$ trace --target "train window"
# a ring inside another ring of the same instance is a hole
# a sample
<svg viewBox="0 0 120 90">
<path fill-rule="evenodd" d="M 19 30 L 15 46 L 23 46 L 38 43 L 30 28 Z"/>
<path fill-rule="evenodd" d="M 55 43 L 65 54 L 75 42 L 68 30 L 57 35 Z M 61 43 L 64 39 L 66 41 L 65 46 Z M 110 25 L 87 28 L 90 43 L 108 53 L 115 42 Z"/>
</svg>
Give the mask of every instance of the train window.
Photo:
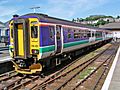
<svg viewBox="0 0 120 90">
<path fill-rule="evenodd" d="M 71 32 L 70 34 L 71 29 L 68 29 L 68 33 L 67 37 L 70 38 L 71 38 Z"/>
<path fill-rule="evenodd" d="M 89 30 L 87 33 L 87 37 L 91 37 L 91 32 Z"/>
<path fill-rule="evenodd" d="M 33 38 L 37 38 L 38 36 L 38 27 L 36 26 L 31 26 L 31 37 Z"/>
<path fill-rule="evenodd" d="M 68 33 L 68 38 L 71 38 L 71 33 Z"/>
<path fill-rule="evenodd" d="M 38 22 L 36 21 L 31 21 L 31 24 L 36 25 L 34 24 L 38 24 Z"/>
<path fill-rule="evenodd" d="M 102 36 L 102 32 L 96 32 L 95 36 L 97 37 L 101 37 Z"/>
<path fill-rule="evenodd" d="M 13 29 L 11 29 L 11 36 L 13 39 Z"/>
<path fill-rule="evenodd" d="M 74 38 L 80 38 L 80 33 L 74 33 Z"/>
<path fill-rule="evenodd" d="M 54 26 L 49 26 L 50 38 L 52 41 L 54 38 L 54 34 L 55 30 Z"/>
</svg>

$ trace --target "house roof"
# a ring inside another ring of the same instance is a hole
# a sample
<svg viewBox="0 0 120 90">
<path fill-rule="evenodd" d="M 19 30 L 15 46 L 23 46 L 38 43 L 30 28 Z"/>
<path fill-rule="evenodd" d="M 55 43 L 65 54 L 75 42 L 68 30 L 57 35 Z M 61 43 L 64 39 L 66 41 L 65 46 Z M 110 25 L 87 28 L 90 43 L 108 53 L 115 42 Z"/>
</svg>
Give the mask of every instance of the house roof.
<svg viewBox="0 0 120 90">
<path fill-rule="evenodd" d="M 111 29 L 120 29 L 120 22 L 113 22 L 115 23 L 111 23 L 99 26 L 100 28 Z"/>
</svg>

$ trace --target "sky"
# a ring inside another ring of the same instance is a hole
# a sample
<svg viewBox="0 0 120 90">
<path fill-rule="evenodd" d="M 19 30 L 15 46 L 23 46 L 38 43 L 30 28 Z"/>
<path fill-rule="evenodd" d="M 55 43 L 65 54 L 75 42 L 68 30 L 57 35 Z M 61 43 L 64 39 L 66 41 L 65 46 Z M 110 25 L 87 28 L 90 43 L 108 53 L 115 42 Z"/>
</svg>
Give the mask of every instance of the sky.
<svg viewBox="0 0 120 90">
<path fill-rule="evenodd" d="M 35 13 L 43 13 L 53 17 L 55 17 L 68 20 L 72 20 L 74 18 L 85 18 L 91 15 L 110 15 L 115 17 L 119 15 L 120 15 L 120 0 L 0 0 L 0 21 L 5 22 L 11 19 L 14 14 L 22 15 L 30 13 L 33 13 L 33 10 L 29 8 L 36 7 L 41 7 L 35 11 L 37 12 Z"/>
</svg>

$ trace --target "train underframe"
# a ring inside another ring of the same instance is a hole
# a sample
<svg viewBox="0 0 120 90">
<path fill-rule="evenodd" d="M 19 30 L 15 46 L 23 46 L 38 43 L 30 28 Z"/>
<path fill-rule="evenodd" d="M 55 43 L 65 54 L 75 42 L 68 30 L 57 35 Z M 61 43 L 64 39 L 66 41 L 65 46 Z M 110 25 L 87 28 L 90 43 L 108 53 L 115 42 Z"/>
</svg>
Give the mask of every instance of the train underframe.
<svg viewBox="0 0 120 90">
<path fill-rule="evenodd" d="M 40 60 L 36 60 L 38 59 L 34 56 L 33 58 L 29 58 L 22 60 L 24 59 L 17 58 L 13 61 L 12 61 L 14 65 L 15 69 L 15 71 L 17 71 L 19 73 L 25 74 L 29 74 L 40 73 L 45 70 L 48 70 L 55 67 L 59 65 L 64 61 L 67 60 L 72 60 L 70 59 L 74 58 L 79 55 L 83 53 L 87 53 L 85 51 L 89 50 L 93 50 L 94 47 L 94 49 L 99 47 L 105 44 L 110 42 L 112 39 L 107 39 L 109 40 L 106 40 L 95 43 L 92 44 L 76 50 L 60 54 L 61 55 L 58 55 L 46 58 Z"/>
</svg>

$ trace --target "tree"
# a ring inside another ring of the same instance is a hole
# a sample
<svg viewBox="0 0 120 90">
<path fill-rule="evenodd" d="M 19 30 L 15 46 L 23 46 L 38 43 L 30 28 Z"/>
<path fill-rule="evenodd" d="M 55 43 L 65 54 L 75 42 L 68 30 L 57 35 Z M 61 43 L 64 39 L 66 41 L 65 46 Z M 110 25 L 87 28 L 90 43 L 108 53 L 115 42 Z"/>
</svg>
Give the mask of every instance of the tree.
<svg viewBox="0 0 120 90">
<path fill-rule="evenodd" d="M 77 18 L 77 22 L 80 22 L 80 20 L 81 19 Z"/>
<path fill-rule="evenodd" d="M 82 22 L 85 20 L 82 18 L 80 18 L 79 21 Z"/>
<path fill-rule="evenodd" d="M 120 16 L 117 16 L 117 20 L 118 18 L 119 20 Z"/>
<path fill-rule="evenodd" d="M 73 18 L 72 21 L 73 22 L 77 21 Z"/>
<path fill-rule="evenodd" d="M 101 25 L 107 24 L 108 22 L 109 21 L 99 20 L 97 23 L 98 26 Z"/>
</svg>

